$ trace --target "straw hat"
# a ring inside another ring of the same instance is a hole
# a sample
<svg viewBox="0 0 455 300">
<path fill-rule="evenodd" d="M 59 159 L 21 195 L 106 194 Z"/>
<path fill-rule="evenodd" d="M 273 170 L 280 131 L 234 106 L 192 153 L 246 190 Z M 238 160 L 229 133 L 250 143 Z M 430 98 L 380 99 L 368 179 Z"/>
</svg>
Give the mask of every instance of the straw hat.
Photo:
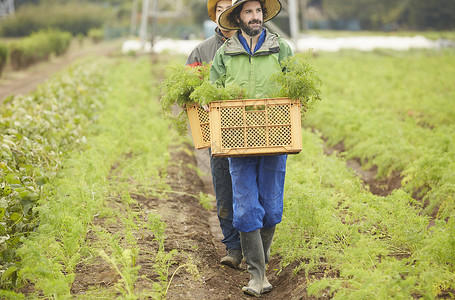
<svg viewBox="0 0 455 300">
<path fill-rule="evenodd" d="M 241 28 L 235 24 L 231 23 L 231 22 L 228 18 L 229 14 L 231 14 L 235 8 L 244 3 L 253 0 L 232 0 L 232 6 L 227 9 L 221 14 L 219 18 L 219 22 L 220 26 L 228 30 L 236 30 Z M 264 23 L 274 18 L 281 10 L 282 5 L 279 0 L 255 0 L 262 2 L 264 6 L 267 11 L 267 15 L 263 21 Z"/>
<path fill-rule="evenodd" d="M 217 3 L 221 0 L 208 0 L 207 4 L 207 8 L 210 19 L 214 22 L 216 22 L 216 7 Z"/>
</svg>

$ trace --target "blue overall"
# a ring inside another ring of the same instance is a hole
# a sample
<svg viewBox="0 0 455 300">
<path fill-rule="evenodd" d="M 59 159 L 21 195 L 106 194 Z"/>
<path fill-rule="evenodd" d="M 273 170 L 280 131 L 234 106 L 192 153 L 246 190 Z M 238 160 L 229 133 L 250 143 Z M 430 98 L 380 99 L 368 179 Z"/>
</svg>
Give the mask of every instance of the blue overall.
<svg viewBox="0 0 455 300">
<path fill-rule="evenodd" d="M 231 176 L 233 191 L 233 225 L 239 232 L 250 232 L 262 228 L 268 229 L 281 222 L 283 211 L 283 200 L 287 155 L 274 155 L 272 156 L 234 157 L 229 157 L 229 167 Z"/>
<path fill-rule="evenodd" d="M 224 157 L 215 157 L 211 156 L 211 149 L 209 148 L 212 179 L 217 205 L 217 213 L 224 239 L 221 241 L 226 245 L 226 250 L 229 249 L 240 250 L 241 248 L 240 238 L 238 230 L 233 227 L 233 198 L 231 176 L 230 176 L 228 159 Z"/>
</svg>

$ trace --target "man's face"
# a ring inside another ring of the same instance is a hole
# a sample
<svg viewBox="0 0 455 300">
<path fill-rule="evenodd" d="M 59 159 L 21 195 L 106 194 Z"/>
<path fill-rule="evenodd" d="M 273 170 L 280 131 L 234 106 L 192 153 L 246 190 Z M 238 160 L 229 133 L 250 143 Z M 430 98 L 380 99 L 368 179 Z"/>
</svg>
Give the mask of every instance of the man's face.
<svg viewBox="0 0 455 300">
<path fill-rule="evenodd" d="M 243 32 L 250 36 L 255 36 L 261 33 L 263 29 L 263 12 L 259 1 L 249 1 L 244 4 L 242 11 L 240 13 L 240 19 L 238 20 L 241 28 Z"/>
<path fill-rule="evenodd" d="M 231 6 L 232 2 L 229 0 L 222 0 L 217 2 L 215 10 L 216 16 L 216 22 L 218 26 L 218 27 L 222 29 L 222 28 L 219 23 L 219 18 L 222 12 L 224 12 L 227 8 Z"/>
</svg>

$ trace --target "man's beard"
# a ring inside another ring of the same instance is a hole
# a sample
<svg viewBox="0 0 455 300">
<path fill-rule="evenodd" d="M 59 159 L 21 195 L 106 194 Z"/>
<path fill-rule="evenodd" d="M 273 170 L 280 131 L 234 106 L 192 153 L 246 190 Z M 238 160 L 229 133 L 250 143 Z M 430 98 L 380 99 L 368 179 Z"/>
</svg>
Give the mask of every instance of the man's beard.
<svg viewBox="0 0 455 300">
<path fill-rule="evenodd" d="M 263 22 L 259 20 L 260 19 L 250 20 L 249 24 L 246 23 L 241 20 L 240 19 L 239 25 L 243 32 L 250 36 L 255 36 L 261 33 L 263 29 L 262 23 Z M 261 25 L 259 29 L 254 29 L 248 26 L 251 24 L 255 24 L 253 23 L 257 23 Z"/>
</svg>

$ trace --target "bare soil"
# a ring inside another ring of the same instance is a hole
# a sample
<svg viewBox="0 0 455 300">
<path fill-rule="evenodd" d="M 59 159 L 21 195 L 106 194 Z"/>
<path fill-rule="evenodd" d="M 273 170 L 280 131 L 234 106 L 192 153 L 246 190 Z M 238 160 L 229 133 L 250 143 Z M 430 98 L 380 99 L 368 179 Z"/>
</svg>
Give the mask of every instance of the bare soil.
<svg viewBox="0 0 455 300">
<path fill-rule="evenodd" d="M 175 249 L 180 252 L 174 259 L 169 271 L 169 276 L 175 272 L 169 287 L 166 299 L 250 299 L 240 291 L 242 286 L 248 282 L 249 277 L 244 263 L 236 270 L 220 265 L 219 261 L 225 252 L 215 208 L 209 211 L 203 208 L 192 195 L 198 195 L 200 191 L 213 194 L 213 189 L 209 169 L 209 158 L 207 150 L 193 150 L 189 144 L 169 149 L 172 156 L 172 163 L 167 171 L 169 184 L 175 193 L 168 199 L 161 197 L 146 197 L 131 193 L 131 197 L 137 200 L 137 211 L 157 211 L 167 225 L 165 247 L 166 252 Z M 25 94 L 34 90 L 36 86 L 50 76 L 76 59 L 89 54 L 108 55 L 118 48 L 118 44 L 105 44 L 78 50 L 73 50 L 64 56 L 22 72 L 13 72 L 7 69 L 0 81 L 0 102 L 10 95 Z M 280 268 L 280 257 L 273 255 L 266 274 L 274 288 L 271 292 L 262 296 L 263 299 L 330 299 L 330 295 L 318 298 L 308 296 L 306 292 L 306 277 L 302 274 L 293 275 L 294 263 L 283 269 Z M 77 266 L 75 279 L 71 291 L 75 297 L 83 299 L 84 295 L 98 289 L 112 289 L 121 278 L 109 264 L 100 259 L 86 263 L 82 263 Z M 153 258 L 157 250 L 153 234 L 147 233 L 138 236 L 139 255 L 137 259 L 137 265 L 141 266 L 139 272 L 140 278 L 135 287 L 136 291 L 151 289 L 151 283 L 156 277 L 153 267 Z M 374 169 L 367 174 L 357 165 L 351 165 L 372 189 L 378 189 L 377 194 L 387 194 L 398 185 L 398 177 L 385 182 L 377 183 L 374 179 Z M 96 218 L 93 226 L 112 233 L 121 232 L 121 223 L 107 223 L 101 218 Z M 199 276 L 195 277 L 184 268 L 177 269 L 179 265 L 185 265 L 189 260 L 198 268 Z M 98 241 L 95 232 L 88 232 L 87 243 L 95 245 Z M 208 175 L 200 177 L 196 171 L 187 165 L 194 165 Z M 115 209 L 121 209 L 122 205 L 119 199 L 109 204 Z M 309 275 L 315 277 L 322 276 L 323 272 Z M 331 149 L 327 152 L 337 151 L 337 149 Z"/>
</svg>

